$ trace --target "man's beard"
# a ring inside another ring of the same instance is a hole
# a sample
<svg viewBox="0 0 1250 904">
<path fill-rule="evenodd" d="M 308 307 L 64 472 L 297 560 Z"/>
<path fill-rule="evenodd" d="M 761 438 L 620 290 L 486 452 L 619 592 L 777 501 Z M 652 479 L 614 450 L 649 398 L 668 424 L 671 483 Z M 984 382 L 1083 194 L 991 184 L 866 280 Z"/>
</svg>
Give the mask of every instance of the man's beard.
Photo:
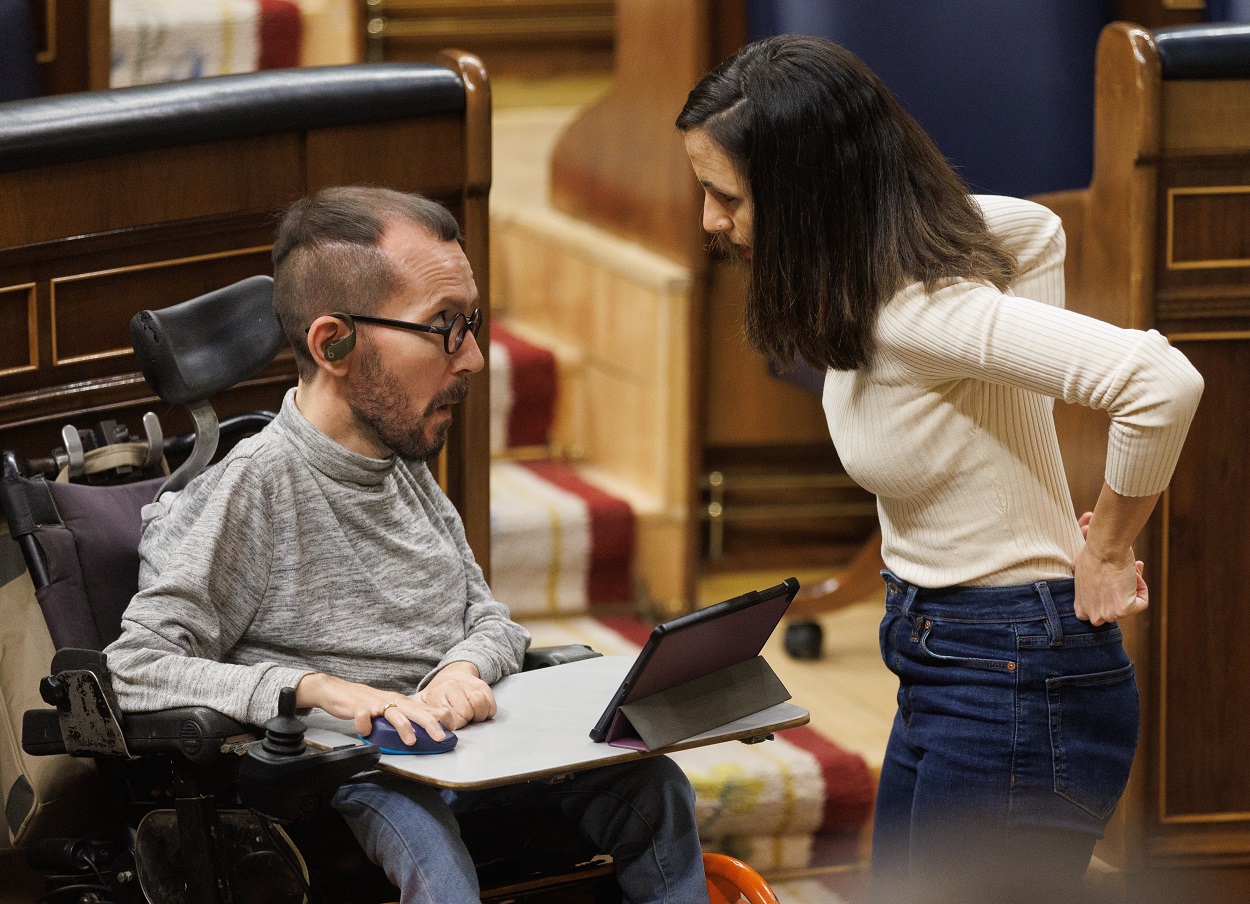
<svg viewBox="0 0 1250 904">
<path fill-rule="evenodd" d="M 408 393 L 394 375 L 384 371 L 375 352 L 368 349 L 359 349 L 363 353 L 357 376 L 348 388 L 347 402 L 359 424 L 383 447 L 405 458 L 424 461 L 435 458 L 444 448 L 451 423 L 450 419 L 439 425 L 433 439 L 427 439 L 427 424 L 437 408 L 462 402 L 469 392 L 467 378 L 462 378 L 451 387 L 437 394 L 419 418 L 409 416 L 411 404 Z"/>
</svg>

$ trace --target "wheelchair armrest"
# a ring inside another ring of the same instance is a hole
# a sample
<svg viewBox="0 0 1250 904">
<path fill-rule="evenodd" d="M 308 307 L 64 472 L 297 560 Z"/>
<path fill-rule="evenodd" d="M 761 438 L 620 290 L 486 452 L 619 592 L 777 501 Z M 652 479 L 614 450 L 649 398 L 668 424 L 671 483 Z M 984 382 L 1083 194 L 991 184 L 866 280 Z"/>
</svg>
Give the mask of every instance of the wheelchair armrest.
<svg viewBox="0 0 1250 904">
<path fill-rule="evenodd" d="M 525 653 L 522 670 L 527 671 L 602 656 L 602 654 L 583 644 L 567 644 L 567 645 L 532 648 Z"/>
<path fill-rule="evenodd" d="M 257 728 L 235 720 L 207 707 L 183 707 L 165 710 L 127 714 L 123 731 L 128 745 L 134 753 L 164 752 L 180 754 L 192 763 L 201 764 L 209 761 L 222 753 L 223 748 L 255 740 L 260 734 Z"/>
<path fill-rule="evenodd" d="M 126 746 L 132 755 L 151 753 L 177 753 L 193 764 L 203 764 L 220 755 L 226 746 L 253 740 L 259 735 L 257 729 L 204 707 L 184 707 L 167 710 L 127 714 L 123 730 Z M 55 709 L 27 710 L 23 715 L 22 750 L 33 756 L 74 753 L 73 746 L 65 741 L 60 713 Z"/>
</svg>

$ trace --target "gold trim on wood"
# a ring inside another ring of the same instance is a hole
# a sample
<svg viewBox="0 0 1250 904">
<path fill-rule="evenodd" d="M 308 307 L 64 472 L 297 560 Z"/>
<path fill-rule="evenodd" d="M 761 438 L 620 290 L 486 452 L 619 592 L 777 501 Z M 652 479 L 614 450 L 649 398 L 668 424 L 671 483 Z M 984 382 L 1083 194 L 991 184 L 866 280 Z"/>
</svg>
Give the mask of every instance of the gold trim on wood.
<svg viewBox="0 0 1250 904">
<path fill-rule="evenodd" d="M 53 367 L 117 357 L 132 354 L 132 348 L 119 348 L 61 359 L 58 355 L 56 288 L 59 284 L 84 281 L 125 273 L 177 266 L 205 261 L 239 257 L 273 249 L 272 244 L 152 262 L 54 278 L 50 282 L 50 329 Z"/>
<path fill-rule="evenodd" d="M 1159 758 L 1158 818 L 1161 825 L 1169 822 L 1167 814 L 1167 708 L 1168 700 L 1167 689 L 1168 659 L 1168 592 L 1170 576 L 1169 564 L 1170 560 L 1169 532 L 1170 520 L 1170 487 L 1164 489 L 1160 503 L 1161 536 L 1160 541 L 1161 563 L 1160 570 L 1161 590 L 1159 604 L 1159 662 L 1158 666 L 1159 680 L 1159 721 L 1158 734 Z"/>
<path fill-rule="evenodd" d="M 1229 341 L 1250 339 L 1250 331 L 1228 331 L 1220 332 L 1211 332 L 1169 333 L 1167 337 L 1169 342 L 1188 341 Z"/>
<path fill-rule="evenodd" d="M 1168 617 L 1169 601 L 1168 597 L 1170 550 L 1169 542 L 1170 512 L 1170 488 L 1165 488 L 1161 500 L 1161 565 L 1160 570 L 1161 590 L 1159 604 L 1159 721 L 1158 734 L 1159 756 L 1158 817 L 1160 825 L 1193 824 L 1219 824 L 1233 822 L 1250 821 L 1250 812 L 1234 812 L 1176 815 L 1169 815 L 1167 811 L 1167 764 Z M 1178 333 L 1166 335 L 1169 342 L 1231 341 L 1250 339 L 1250 331 L 1228 331 L 1224 332 Z"/>
<path fill-rule="evenodd" d="M 1162 5 L 1165 9 L 1172 10 L 1206 10 L 1206 0 L 1162 0 Z"/>
<path fill-rule="evenodd" d="M 533 17 L 540 14 L 555 15 L 559 16 L 594 11 L 607 15 L 613 15 L 616 4 L 610 0 L 366 0 L 366 6 L 386 13 L 425 17 L 454 15 L 473 16 L 492 16 Z"/>
<path fill-rule="evenodd" d="M 433 42 L 459 39 L 468 42 L 485 39 L 514 39 L 537 40 L 572 37 L 611 39 L 614 33 L 615 23 L 612 16 L 587 15 L 572 17 L 541 17 L 513 20 L 500 19 L 484 20 L 466 18 L 408 19 L 379 17 L 371 18 L 368 26 L 370 34 L 379 38 L 396 40 L 421 39 Z"/>
<path fill-rule="evenodd" d="M 0 377 L 13 374 L 30 372 L 38 369 L 39 364 L 38 349 L 38 311 L 37 306 L 36 283 L 30 282 L 0 288 L 0 297 L 11 292 L 15 293 L 25 290 L 27 294 L 27 322 L 28 356 L 29 364 L 22 366 L 0 369 Z"/>
<path fill-rule="evenodd" d="M 57 60 L 57 9 L 56 0 L 45 0 L 45 13 L 44 46 L 37 51 L 36 59 L 37 63 L 51 63 Z"/>
<path fill-rule="evenodd" d="M 1176 262 L 1174 258 L 1174 200 L 1177 195 L 1227 195 L 1250 194 L 1250 185 L 1234 185 L 1232 186 L 1201 186 L 1171 187 L 1167 189 L 1166 226 L 1166 240 L 1165 244 L 1166 268 L 1172 270 L 1214 269 L 1236 267 L 1250 267 L 1250 258 L 1206 260 Z"/>
</svg>

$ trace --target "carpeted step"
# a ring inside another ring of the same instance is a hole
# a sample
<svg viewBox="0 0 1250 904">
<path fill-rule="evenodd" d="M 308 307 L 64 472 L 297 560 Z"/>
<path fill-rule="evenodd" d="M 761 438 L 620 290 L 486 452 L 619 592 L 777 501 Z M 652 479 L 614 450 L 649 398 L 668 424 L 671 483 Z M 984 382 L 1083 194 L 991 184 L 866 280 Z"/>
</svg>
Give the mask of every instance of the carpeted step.
<svg viewBox="0 0 1250 904">
<path fill-rule="evenodd" d="M 594 607 L 635 602 L 633 573 L 636 519 L 629 503 L 595 483 L 570 463 L 549 459 L 559 391 L 560 371 L 555 353 L 496 323 L 491 326 L 491 425 L 493 462 L 491 476 L 492 585 L 497 597 L 509 605 L 514 615 L 586 612 Z"/>
<path fill-rule="evenodd" d="M 491 452 L 527 447 L 546 446 L 550 441 L 555 416 L 558 388 L 557 360 L 552 352 L 518 336 L 499 323 L 491 326 L 490 369 L 491 391 Z"/>
<path fill-rule="evenodd" d="M 696 815 L 705 848 L 740 856 L 759 870 L 810 866 L 814 849 L 822 851 L 821 862 L 828 862 L 830 849 L 843 852 L 847 861 L 855 858 L 858 835 L 870 817 L 874 791 L 873 777 L 865 761 L 806 726 L 780 732 L 774 741 L 753 745 L 726 743 L 670 754 L 688 775 L 696 792 Z M 606 655 L 635 656 L 650 633 L 650 625 L 632 617 L 578 617 L 523 621 L 533 634 L 535 645 L 583 643 Z"/>
<path fill-rule="evenodd" d="M 634 513 L 627 503 L 584 480 L 571 466 L 554 461 L 517 462 L 495 461 L 491 471 L 491 524 L 492 588 L 497 598 L 508 604 L 513 615 L 587 612 L 596 606 L 633 603 Z"/>
</svg>

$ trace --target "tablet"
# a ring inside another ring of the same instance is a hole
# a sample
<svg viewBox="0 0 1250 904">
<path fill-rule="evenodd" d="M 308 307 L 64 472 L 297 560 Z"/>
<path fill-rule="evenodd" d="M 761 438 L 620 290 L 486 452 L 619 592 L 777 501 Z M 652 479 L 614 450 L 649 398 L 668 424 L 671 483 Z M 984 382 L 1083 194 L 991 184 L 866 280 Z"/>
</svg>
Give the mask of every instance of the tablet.
<svg viewBox="0 0 1250 904">
<path fill-rule="evenodd" d="M 798 580 L 792 577 L 777 586 L 761 591 L 753 591 L 663 623 L 654 628 L 647 642 L 589 736 L 598 743 L 605 740 L 619 707 L 756 657 L 776 627 L 799 588 Z"/>
</svg>

